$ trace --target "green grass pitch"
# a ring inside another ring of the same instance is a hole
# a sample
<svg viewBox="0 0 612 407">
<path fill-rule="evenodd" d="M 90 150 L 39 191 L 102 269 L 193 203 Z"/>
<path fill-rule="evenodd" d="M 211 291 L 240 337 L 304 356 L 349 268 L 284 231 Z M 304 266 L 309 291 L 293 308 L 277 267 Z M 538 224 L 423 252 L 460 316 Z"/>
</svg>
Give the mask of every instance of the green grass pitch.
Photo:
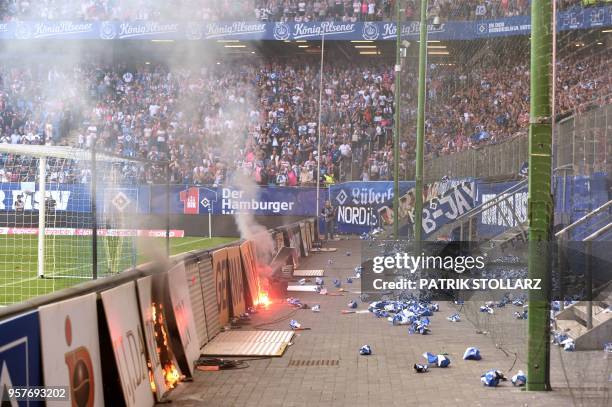
<svg viewBox="0 0 612 407">
<path fill-rule="evenodd" d="M 39 278 L 37 272 L 37 253 L 38 241 L 36 236 L 26 235 L 14 235 L 10 236 L 0 236 L 0 306 L 8 305 L 74 285 L 91 279 L 92 267 L 91 237 L 79 236 L 47 236 L 45 240 L 45 278 Z M 145 248 L 165 254 L 165 238 L 145 238 L 139 239 L 119 237 L 98 237 L 98 273 L 101 277 L 111 275 L 129 268 L 136 264 L 141 264 L 152 259 L 143 252 Z M 211 239 L 198 237 L 170 238 L 170 255 L 217 246 L 236 240 L 236 238 L 215 237 Z"/>
</svg>

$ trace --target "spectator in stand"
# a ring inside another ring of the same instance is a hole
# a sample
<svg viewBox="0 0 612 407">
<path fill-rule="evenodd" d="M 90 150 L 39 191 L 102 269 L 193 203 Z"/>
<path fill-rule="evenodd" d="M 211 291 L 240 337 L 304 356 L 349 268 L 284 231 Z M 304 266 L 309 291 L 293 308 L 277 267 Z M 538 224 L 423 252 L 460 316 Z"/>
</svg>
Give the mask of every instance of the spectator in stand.
<svg viewBox="0 0 612 407">
<path fill-rule="evenodd" d="M 45 64 L 10 62 L 0 67 L 0 143 L 75 145 L 86 149 L 95 144 L 100 151 L 123 156 L 170 161 L 171 182 L 216 185 L 226 182 L 235 170 L 250 174 L 260 185 L 311 185 L 317 183 L 318 137 L 321 133 L 321 182 L 336 182 L 351 179 L 362 171 L 362 179 L 382 180 L 391 178 L 393 165 L 394 75 L 392 65 L 376 62 L 369 64 L 331 62 L 324 67 L 323 96 L 321 102 L 321 129 L 318 128 L 319 106 L 319 72 L 317 61 L 295 58 L 288 62 L 275 58 L 262 61 L 261 65 L 239 64 L 172 69 L 161 65 L 147 65 L 130 68 L 121 64 L 107 66 L 93 62 L 68 69 Z M 526 56 L 515 50 L 503 50 L 483 58 L 477 67 L 430 64 L 426 128 L 426 155 L 434 157 L 504 141 L 526 132 L 529 118 L 529 78 Z M 557 114 L 564 115 L 611 103 L 612 85 L 608 72 L 609 58 L 605 52 L 585 50 L 557 62 Z M 416 100 L 403 96 L 402 120 L 403 128 L 400 162 L 405 171 L 413 157 Z M 126 178 L 142 183 L 165 182 L 163 166 L 153 164 L 126 168 Z M 35 177 L 36 172 L 29 162 L 5 158 L 17 170 L 3 176 L 8 179 L 27 180 Z M 88 177 L 78 167 L 65 162 L 54 177 L 70 182 L 80 182 Z M 403 95 L 414 94 L 416 83 L 413 69 L 405 69 Z"/>
<path fill-rule="evenodd" d="M 68 20 L 103 21 L 108 20 L 199 21 L 231 21 L 256 19 L 263 21 L 293 21 L 300 22 L 334 20 L 344 22 L 394 20 L 395 0 L 200 0 L 177 0 L 170 2 L 138 0 L 0 0 L 0 21 L 29 20 Z M 520 15 L 528 15 L 530 4 L 528 0 L 462 0 L 458 2 L 450 0 L 429 0 L 429 17 L 438 16 L 442 21 L 508 17 Z M 405 15 L 407 19 L 417 19 L 419 2 L 415 0 L 407 0 Z M 581 0 L 558 0 L 558 9 L 563 10 L 582 6 Z M 604 5 L 606 0 L 601 0 L 597 5 Z"/>
</svg>

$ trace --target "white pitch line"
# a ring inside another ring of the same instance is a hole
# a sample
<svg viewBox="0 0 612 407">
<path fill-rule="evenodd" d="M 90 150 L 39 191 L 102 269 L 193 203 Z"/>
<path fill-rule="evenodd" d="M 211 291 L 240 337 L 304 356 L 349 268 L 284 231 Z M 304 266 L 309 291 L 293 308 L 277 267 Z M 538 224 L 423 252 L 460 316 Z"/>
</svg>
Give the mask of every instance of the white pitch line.
<svg viewBox="0 0 612 407">
<path fill-rule="evenodd" d="M 44 278 L 42 279 L 37 275 L 37 276 L 15 281 L 1 285 L 0 284 L 0 288 L 8 287 L 14 285 L 29 281 L 40 280 L 44 280 Z M 57 275 L 61 276 L 63 273 L 83 268 L 83 266 L 78 266 L 80 267 L 74 267 L 57 272 L 49 275 L 51 277 Z M 111 260 L 109 259 L 101 262 L 100 263 L 104 264 L 109 262 Z"/>
<path fill-rule="evenodd" d="M 8 287 L 26 282 L 41 279 L 37 275 L 36 277 L 32 277 L 0 285 L 0 288 Z M 201 238 L 201 239 L 185 242 L 172 246 L 173 247 L 179 247 L 190 244 L 211 239 L 209 238 Z M 66 272 L 72 271 L 83 267 L 75 267 L 68 269 L 63 270 L 62 272 L 56 274 L 60 275 Z M 102 264 L 109 263 L 110 259 L 103 261 Z M 54 277 L 56 273 L 50 275 L 50 277 Z"/>
<path fill-rule="evenodd" d="M 191 244 L 202 241 L 212 239 L 210 238 L 199 238 L 201 239 L 194 240 L 187 242 L 183 242 L 173 246 L 171 244 L 171 248 L 174 247 L 179 247 Z"/>
</svg>

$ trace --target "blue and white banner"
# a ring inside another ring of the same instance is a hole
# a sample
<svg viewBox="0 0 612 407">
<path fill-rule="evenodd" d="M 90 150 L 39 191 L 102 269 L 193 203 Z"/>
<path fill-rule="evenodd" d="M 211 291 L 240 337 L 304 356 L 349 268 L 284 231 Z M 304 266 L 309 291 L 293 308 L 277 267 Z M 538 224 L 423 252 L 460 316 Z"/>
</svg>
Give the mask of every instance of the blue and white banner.
<svg viewBox="0 0 612 407">
<path fill-rule="evenodd" d="M 206 214 L 210 212 L 214 215 L 233 214 L 243 212 L 258 215 L 303 216 L 314 216 L 316 205 L 316 187 L 276 187 L 272 186 L 258 187 L 255 196 L 250 196 L 243 190 L 231 187 L 208 187 L 177 185 L 171 185 L 169 201 L 171 214 Z M 142 185 L 140 186 L 99 186 L 97 197 L 97 208 L 100 214 L 110 214 L 114 216 L 137 213 L 144 214 L 164 214 L 167 210 L 167 191 L 165 185 Z M 54 184 L 47 185 L 46 198 L 48 203 L 51 199 L 56 212 L 91 212 L 91 193 L 89 184 Z M 42 201 L 38 186 L 32 182 L 0 184 L 0 211 L 15 211 L 17 201 L 22 201 L 24 212 L 33 211 L 37 212 Z M 327 196 L 327 189 L 321 188 L 320 198 L 321 208 Z"/>
<path fill-rule="evenodd" d="M 394 219 L 393 196 L 394 198 L 393 182 L 352 182 L 334 185 L 330 189 L 330 198 L 332 203 L 337 209 L 337 216 L 336 220 L 338 231 L 344 233 L 359 233 L 368 232 L 374 228 L 388 228 L 392 227 Z M 425 187 L 423 201 L 423 235 L 427 236 L 446 224 L 454 220 L 474 207 L 475 189 L 473 180 L 446 180 L 429 184 Z M 400 182 L 399 212 L 400 234 L 406 236 L 414 221 L 415 183 L 411 181 Z"/>
<path fill-rule="evenodd" d="M 233 187 L 209 187 L 187 186 L 174 186 L 171 196 L 171 213 L 198 214 L 206 214 L 210 212 L 215 215 L 250 213 L 257 215 L 304 216 L 315 216 L 316 200 L 316 187 L 277 187 L 273 186 L 257 187 L 256 196 L 251 196 L 241 189 Z M 165 199 L 165 187 L 158 186 L 152 189 L 152 207 L 154 213 L 165 212 L 165 207 L 156 203 L 160 198 Z M 321 187 L 320 194 L 321 208 L 327 196 L 327 190 Z"/>
<path fill-rule="evenodd" d="M 528 192 L 526 186 L 523 190 L 508 196 L 508 198 L 482 211 L 477 220 L 478 237 L 481 239 L 492 238 L 511 228 L 527 221 L 527 204 Z M 479 182 L 477 188 L 477 199 L 479 205 L 487 202 L 516 185 L 516 182 L 489 183 Z"/>
<path fill-rule="evenodd" d="M 338 21 L 312 22 L 272 22 L 250 21 L 206 22 L 107 21 L 79 22 L 75 21 L 19 21 L 15 22 L 0 23 L 0 40 L 7 39 L 27 40 L 36 39 L 92 39 L 115 40 L 132 39 L 153 40 L 251 40 L 320 40 L 324 33 L 326 40 L 396 40 L 397 25 L 392 22 L 342 22 Z M 473 21 L 450 21 L 428 26 L 429 37 L 434 40 L 468 40 L 477 38 L 529 34 L 531 28 L 529 16 L 518 16 L 501 19 Z M 612 26 L 612 6 L 576 8 L 558 13 L 557 30 L 588 29 Z M 407 39 L 419 37 L 419 21 L 407 21 L 402 26 L 402 37 Z"/>
<path fill-rule="evenodd" d="M 337 209 L 336 222 L 338 232 L 345 233 L 361 233 L 368 232 L 375 228 L 381 227 L 381 219 L 379 211 L 383 210 L 391 205 L 394 194 L 394 186 L 392 181 L 373 181 L 367 182 L 356 181 L 338 184 L 335 184 L 330 187 L 329 193 L 331 204 Z M 400 196 L 404 195 L 409 189 L 414 187 L 415 183 L 412 181 L 402 181 L 400 184 Z"/>
</svg>

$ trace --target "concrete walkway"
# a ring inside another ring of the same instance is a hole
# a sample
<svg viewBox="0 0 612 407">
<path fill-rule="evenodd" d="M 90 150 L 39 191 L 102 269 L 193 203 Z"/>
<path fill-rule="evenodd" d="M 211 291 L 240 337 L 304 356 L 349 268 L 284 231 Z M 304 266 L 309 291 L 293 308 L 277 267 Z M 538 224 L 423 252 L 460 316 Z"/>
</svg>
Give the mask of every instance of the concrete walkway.
<svg viewBox="0 0 612 407">
<path fill-rule="evenodd" d="M 348 291 L 342 296 L 325 296 L 314 293 L 290 293 L 308 305 L 321 304 L 321 313 L 315 313 L 309 310 L 294 310 L 284 300 L 255 315 L 250 327 L 283 318 L 278 322 L 261 328 L 288 330 L 288 319 L 295 319 L 312 330 L 299 331 L 283 357 L 249 361 L 246 369 L 196 373 L 194 382 L 182 384 L 169 395 L 175 406 L 352 406 L 556 406 L 610 406 L 612 392 L 610 379 L 612 360 L 605 360 L 603 352 L 562 352 L 553 347 L 552 356 L 554 392 L 527 392 L 515 387 L 508 381 L 495 388 L 485 388 L 480 381 L 481 374 L 491 368 L 501 369 L 509 379 L 519 369 L 527 370 L 524 361 L 525 347 L 518 343 L 523 350 L 513 353 L 496 348 L 493 334 L 477 334 L 477 327 L 465 318 L 460 323 L 451 323 L 445 318 L 458 310 L 452 303 L 440 303 L 440 310 L 431 319 L 431 335 L 410 335 L 406 326 L 393 326 L 384 319 L 377 319 L 371 314 L 340 314 L 351 299 L 358 300 L 360 309 L 367 309 L 367 304 L 359 302 L 360 282 L 345 284 L 345 278 L 352 275 L 360 260 L 360 240 L 343 240 L 329 245 L 338 248 L 338 252 L 313 254 L 299 268 L 322 268 L 326 270 L 325 282 L 330 292 L 336 292 L 331 283 L 334 278 L 340 278 Z M 426 374 L 416 374 L 412 367 L 414 363 L 425 363 L 422 353 L 428 351 L 434 353 L 447 353 L 452 362 L 449 368 L 443 369 L 432 367 Z M 463 361 L 462 356 L 467 346 L 478 346 L 484 358 L 480 361 Z M 516 337 L 524 338 L 527 321 L 515 321 L 512 330 L 522 333 Z M 370 344 L 374 353 L 370 356 L 359 356 L 358 351 L 363 344 Z M 332 361 L 313 366 L 299 366 L 300 361 Z M 334 258 L 334 265 L 328 265 L 328 258 Z M 509 316 L 516 309 L 508 309 Z"/>
</svg>

